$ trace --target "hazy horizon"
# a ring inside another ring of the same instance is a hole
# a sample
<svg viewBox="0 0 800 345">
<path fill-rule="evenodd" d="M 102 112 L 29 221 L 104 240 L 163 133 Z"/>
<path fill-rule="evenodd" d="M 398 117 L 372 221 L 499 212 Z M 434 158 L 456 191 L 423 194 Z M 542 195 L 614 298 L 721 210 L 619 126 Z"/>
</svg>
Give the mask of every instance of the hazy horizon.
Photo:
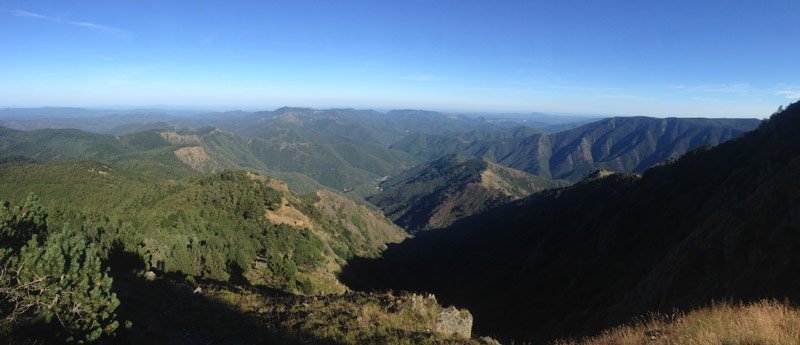
<svg viewBox="0 0 800 345">
<path fill-rule="evenodd" d="M 110 113 L 98 114 L 96 116 L 115 115 L 111 112 L 129 112 L 134 113 L 147 110 L 160 111 L 166 115 L 189 116 L 200 115 L 205 113 L 252 112 L 276 111 L 282 108 L 304 108 L 318 110 L 350 109 L 360 111 L 374 111 L 385 114 L 391 111 L 400 110 L 412 110 L 437 112 L 445 114 L 453 114 L 474 117 L 503 117 L 534 118 L 538 116 L 550 116 L 581 119 L 599 119 L 613 117 L 693 118 L 703 118 L 709 116 L 697 115 L 664 115 L 632 114 L 610 114 L 588 113 L 553 112 L 536 111 L 520 112 L 485 111 L 448 109 L 435 109 L 408 107 L 388 108 L 366 108 L 345 106 L 341 107 L 315 107 L 296 105 L 286 105 L 271 107 L 202 107 L 159 105 L 125 106 L 100 106 L 96 107 L 86 106 L 10 106 L 0 105 L 0 110 L 23 109 L 27 110 L 44 109 L 76 109 Z M 767 114 L 748 116 L 720 116 L 712 118 L 749 118 L 764 119 L 769 117 L 773 112 Z M 56 119 L 61 116 L 52 116 Z"/>
<path fill-rule="evenodd" d="M 800 48 L 790 43 L 800 37 L 800 28 L 794 24 L 800 10 L 794 1 L 755 2 L 685 1 L 660 4 L 625 1 L 612 5 L 597 3 L 415 1 L 396 3 L 350 1 L 333 3 L 296 2 L 192 3 L 139 2 L 124 4 L 91 1 L 68 4 L 9 0 L 0 6 L 0 49 L 7 53 L 0 57 L 0 104 L 10 107 L 146 107 L 151 104 L 200 109 L 273 109 L 286 105 L 319 108 L 393 109 L 411 108 L 453 112 L 604 114 L 609 116 L 702 117 L 766 117 L 779 106 L 800 98 Z"/>
</svg>

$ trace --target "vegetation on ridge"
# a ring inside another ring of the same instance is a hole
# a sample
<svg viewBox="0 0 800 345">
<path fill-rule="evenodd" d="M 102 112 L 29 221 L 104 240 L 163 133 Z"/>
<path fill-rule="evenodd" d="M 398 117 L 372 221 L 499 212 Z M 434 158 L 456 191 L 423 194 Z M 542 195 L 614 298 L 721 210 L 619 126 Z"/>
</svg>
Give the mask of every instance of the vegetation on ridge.
<svg viewBox="0 0 800 345">
<path fill-rule="evenodd" d="M 241 172 L 225 172 L 180 179 L 158 178 L 96 163 L 66 161 L 50 163 L 0 163 L 0 195 L 7 199 L 18 200 L 31 191 L 39 195 L 51 213 L 50 222 L 57 225 L 82 224 L 84 233 L 99 244 L 101 252 L 108 253 L 116 244 L 141 257 L 147 269 L 165 272 L 179 272 L 188 276 L 219 280 L 239 279 L 285 291 L 310 293 L 344 291 L 334 275 L 340 265 L 353 256 L 374 256 L 389 242 L 399 241 L 405 234 L 386 219 L 366 207 L 351 205 L 352 215 L 370 220 L 371 227 L 349 225 L 351 221 L 324 211 L 314 195 L 296 196 L 281 182 L 253 174 Z M 326 195 L 327 200 L 332 204 L 341 197 Z"/>
</svg>

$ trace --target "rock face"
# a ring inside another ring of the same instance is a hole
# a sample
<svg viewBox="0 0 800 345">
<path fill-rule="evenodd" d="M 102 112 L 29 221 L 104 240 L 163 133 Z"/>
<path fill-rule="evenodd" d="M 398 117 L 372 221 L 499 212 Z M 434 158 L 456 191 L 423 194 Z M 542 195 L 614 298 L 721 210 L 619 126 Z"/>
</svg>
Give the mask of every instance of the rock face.
<svg viewBox="0 0 800 345">
<path fill-rule="evenodd" d="M 466 310 L 460 310 L 452 306 L 448 308 L 443 308 L 439 306 L 435 296 L 432 293 L 425 296 L 417 294 L 411 294 L 411 309 L 415 312 L 422 316 L 429 315 L 436 318 L 433 329 L 438 333 L 447 336 L 457 336 L 469 339 L 471 336 L 471 332 L 473 321 L 472 315 Z"/>
<path fill-rule="evenodd" d="M 470 338 L 473 321 L 472 315 L 466 310 L 462 311 L 452 306 L 442 310 L 439 315 L 435 327 L 436 332 L 447 335 L 457 335 L 466 338 Z"/>
</svg>

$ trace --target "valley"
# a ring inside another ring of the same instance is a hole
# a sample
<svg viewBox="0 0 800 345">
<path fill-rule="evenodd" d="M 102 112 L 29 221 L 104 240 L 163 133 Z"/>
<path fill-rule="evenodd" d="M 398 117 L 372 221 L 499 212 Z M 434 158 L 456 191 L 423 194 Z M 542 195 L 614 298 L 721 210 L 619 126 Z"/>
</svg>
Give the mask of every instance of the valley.
<svg viewBox="0 0 800 345">
<path fill-rule="evenodd" d="M 195 326 L 208 321 L 198 316 L 184 326 L 165 319 L 154 325 L 145 304 L 170 316 L 180 312 L 171 300 L 191 302 L 197 313 L 222 313 L 218 324 L 260 324 L 265 337 L 289 343 L 365 342 L 492 343 L 485 333 L 501 340 L 553 340 L 559 337 L 589 335 L 647 312 L 701 305 L 712 298 L 745 298 L 788 296 L 774 293 L 741 294 L 737 288 L 709 296 L 704 289 L 694 299 L 648 300 L 642 296 L 665 296 L 649 290 L 660 269 L 656 264 L 685 244 L 693 226 L 716 213 L 709 211 L 678 221 L 659 218 L 658 209 L 702 209 L 705 200 L 735 200 L 703 193 L 728 179 L 733 153 L 769 129 L 769 124 L 793 116 L 781 114 L 752 133 L 743 134 L 759 125 L 757 120 L 616 118 L 584 123 L 579 119 L 565 131 L 548 132 L 509 120 L 501 121 L 411 110 L 382 113 L 368 110 L 281 108 L 271 112 L 242 112 L 159 118 L 157 122 L 115 124 L 113 131 L 47 128 L 23 130 L 2 128 L 0 139 L 0 197 L 14 205 L 41 205 L 48 229 L 78 228 L 108 266 L 120 304 L 117 318 L 134 326 L 118 328 L 121 340 L 138 342 L 148 336 L 177 341 L 210 341 L 220 336 L 248 341 L 245 335 L 211 332 Z M 452 322 L 468 324 L 468 336 L 437 330 L 450 304 L 465 307 Z M 67 118 L 41 124 L 72 123 L 78 128 L 85 118 Z M 434 292 L 424 310 L 414 301 Z M 704 175 L 705 165 L 720 167 L 718 174 Z M 635 290 L 646 303 L 627 302 Z M 758 169 L 759 162 L 747 162 L 738 169 Z M 16 332 L 24 339 L 37 339 L 22 328 Z M 586 287 L 601 293 L 586 301 Z M 631 228 L 632 224 L 650 224 L 645 232 Z M 579 311 L 588 306 L 595 308 L 590 318 Z M 184 336 L 177 336 L 175 327 L 189 327 Z M 49 336 L 57 338 L 65 331 L 56 329 Z M 774 170 L 786 163 L 769 161 Z M 669 192 L 669 185 L 688 189 Z M 590 273 L 602 265 L 602 276 Z M 556 297 L 544 291 L 561 290 Z"/>
<path fill-rule="evenodd" d="M 713 148 L 698 148 L 670 162 L 653 167 L 640 174 L 603 172 L 565 188 L 548 190 L 465 219 L 444 230 L 423 233 L 387 250 L 380 258 L 350 261 L 341 278 L 355 289 L 394 289 L 435 292 L 445 302 L 466 306 L 476 317 L 476 331 L 536 342 L 592 335 L 608 327 L 623 324 L 649 312 L 667 313 L 709 306 L 714 301 L 755 301 L 763 299 L 797 300 L 792 273 L 798 264 L 791 253 L 796 250 L 798 184 L 792 178 L 797 175 L 800 142 L 795 134 L 800 125 L 800 106 L 796 103 L 762 123 L 759 128 Z"/>
</svg>

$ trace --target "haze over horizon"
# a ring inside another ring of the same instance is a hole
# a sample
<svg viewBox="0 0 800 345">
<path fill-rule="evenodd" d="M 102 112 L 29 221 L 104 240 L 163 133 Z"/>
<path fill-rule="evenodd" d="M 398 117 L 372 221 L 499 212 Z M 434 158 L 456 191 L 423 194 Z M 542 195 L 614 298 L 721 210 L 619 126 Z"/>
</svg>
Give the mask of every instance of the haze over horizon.
<svg viewBox="0 0 800 345">
<path fill-rule="evenodd" d="M 795 1 L 756 2 L 684 1 L 659 4 L 627 1 L 610 6 L 593 2 L 513 2 L 505 3 L 440 1 L 316 3 L 303 1 L 254 3 L 139 2 L 124 4 L 100 2 L 60 3 L 9 1 L 0 4 L 0 69 L 0 106 L 144 107 L 155 103 L 173 107 L 227 109 L 272 109 L 283 106 L 374 108 L 413 108 L 468 112 L 548 112 L 622 115 L 732 117 L 765 117 L 780 105 L 800 98 L 800 47 L 790 44 L 800 38 L 800 28 L 794 24 L 800 9 Z"/>
</svg>

